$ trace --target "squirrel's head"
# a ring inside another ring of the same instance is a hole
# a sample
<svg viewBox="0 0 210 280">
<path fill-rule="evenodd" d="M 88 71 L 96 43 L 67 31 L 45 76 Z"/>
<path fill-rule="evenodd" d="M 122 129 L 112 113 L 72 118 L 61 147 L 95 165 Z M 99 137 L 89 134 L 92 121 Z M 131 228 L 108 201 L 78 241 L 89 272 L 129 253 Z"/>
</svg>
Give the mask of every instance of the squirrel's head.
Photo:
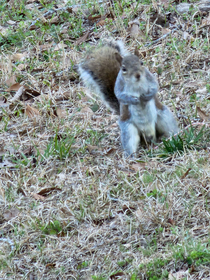
<svg viewBox="0 0 210 280">
<path fill-rule="evenodd" d="M 144 76 L 145 71 L 145 67 L 143 66 L 143 62 L 135 55 L 130 54 L 130 55 L 125 56 L 122 60 L 121 69 L 122 74 L 125 80 L 128 80 L 132 82 L 133 83 L 137 83 L 141 81 L 142 75 Z"/>
<path fill-rule="evenodd" d="M 122 58 L 121 67 L 121 74 L 123 77 L 127 85 L 134 90 L 141 91 L 141 94 L 147 95 L 148 90 L 156 92 L 158 91 L 158 83 L 154 75 L 144 66 L 143 67 L 143 63 L 139 57 L 139 53 L 136 47 L 134 54 L 130 54 L 125 56 Z"/>
</svg>

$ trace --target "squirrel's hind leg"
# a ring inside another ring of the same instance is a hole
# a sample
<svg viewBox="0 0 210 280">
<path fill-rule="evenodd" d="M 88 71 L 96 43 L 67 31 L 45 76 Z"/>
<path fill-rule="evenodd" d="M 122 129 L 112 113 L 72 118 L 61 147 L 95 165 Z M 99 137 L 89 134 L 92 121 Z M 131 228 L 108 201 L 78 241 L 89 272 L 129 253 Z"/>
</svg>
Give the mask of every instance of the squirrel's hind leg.
<svg viewBox="0 0 210 280">
<path fill-rule="evenodd" d="M 167 106 L 162 107 L 164 108 L 158 110 L 156 127 L 157 135 L 160 136 L 169 137 L 179 132 L 179 128 L 178 127 L 177 122 L 173 114 Z"/>
<path fill-rule="evenodd" d="M 121 140 L 123 148 L 125 152 L 125 156 L 130 156 L 135 154 L 138 148 L 140 141 L 140 136 L 138 130 L 135 125 L 131 123 L 128 121 L 121 121 L 120 119 L 119 124 L 119 125 L 121 132 Z"/>
</svg>

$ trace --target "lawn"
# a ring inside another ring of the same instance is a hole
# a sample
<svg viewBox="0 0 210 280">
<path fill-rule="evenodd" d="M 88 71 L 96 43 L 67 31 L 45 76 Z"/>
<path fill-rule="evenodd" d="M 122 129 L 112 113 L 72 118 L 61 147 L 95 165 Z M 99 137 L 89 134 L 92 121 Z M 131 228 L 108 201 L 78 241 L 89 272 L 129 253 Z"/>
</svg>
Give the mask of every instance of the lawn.
<svg viewBox="0 0 210 280">
<path fill-rule="evenodd" d="M 119 1 L 67 1 L 1 0 L 0 6 L 0 279 L 52 280 L 57 279 L 105 280 L 112 279 L 134 280 L 147 279 L 210 279 L 210 141 L 210 55 L 209 51 L 210 21 L 208 10 L 196 1 L 188 1 L 184 6 L 177 1 L 162 0 L 158 1 Z M 158 95 L 161 101 L 171 109 L 176 117 L 181 131 L 177 138 L 167 139 L 148 147 L 139 147 L 137 158 L 124 158 L 117 121 L 118 117 L 108 110 L 98 98 L 88 92 L 80 80 L 77 71 L 77 66 L 89 50 L 100 44 L 102 39 L 110 37 L 123 40 L 127 49 L 132 53 L 137 45 L 144 64 L 158 77 L 160 88 Z"/>
</svg>

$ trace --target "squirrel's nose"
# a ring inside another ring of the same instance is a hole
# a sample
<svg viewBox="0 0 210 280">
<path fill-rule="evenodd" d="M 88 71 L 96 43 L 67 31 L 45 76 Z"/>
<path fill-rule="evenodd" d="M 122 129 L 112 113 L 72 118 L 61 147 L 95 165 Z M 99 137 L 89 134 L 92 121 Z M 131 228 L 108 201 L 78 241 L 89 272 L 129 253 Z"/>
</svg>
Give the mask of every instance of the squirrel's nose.
<svg viewBox="0 0 210 280">
<path fill-rule="evenodd" d="M 138 81 L 140 78 L 140 74 L 138 73 L 136 73 L 135 76 Z"/>
</svg>

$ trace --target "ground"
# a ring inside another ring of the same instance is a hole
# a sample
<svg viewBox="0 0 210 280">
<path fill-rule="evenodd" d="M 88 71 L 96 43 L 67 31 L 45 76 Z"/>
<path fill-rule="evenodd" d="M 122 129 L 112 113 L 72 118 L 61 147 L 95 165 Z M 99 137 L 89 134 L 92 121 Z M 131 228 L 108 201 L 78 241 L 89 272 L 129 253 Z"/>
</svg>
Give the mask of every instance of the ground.
<svg viewBox="0 0 210 280">
<path fill-rule="evenodd" d="M 210 88 L 209 21 L 208 10 L 201 10 L 198 1 L 188 1 L 185 13 L 180 8 L 180 1 L 67 1 L 60 1 L 2 0 L 0 4 L 0 44 L 1 48 L 0 71 L 0 169 L 0 279 L 92 279 L 96 280 L 117 279 L 210 279 L 210 223 L 210 195 L 209 138 Z M 128 159 L 124 158 L 120 140 L 120 133 L 117 123 L 118 117 L 108 110 L 97 98 L 89 96 L 76 71 L 78 63 L 84 58 L 87 51 L 100 43 L 101 39 L 110 37 L 123 40 L 128 50 L 133 52 L 137 45 L 144 64 L 159 78 L 159 99 L 172 110 L 178 121 L 181 132 L 177 139 L 167 139 L 150 147 L 140 147 L 136 158 Z"/>
</svg>

